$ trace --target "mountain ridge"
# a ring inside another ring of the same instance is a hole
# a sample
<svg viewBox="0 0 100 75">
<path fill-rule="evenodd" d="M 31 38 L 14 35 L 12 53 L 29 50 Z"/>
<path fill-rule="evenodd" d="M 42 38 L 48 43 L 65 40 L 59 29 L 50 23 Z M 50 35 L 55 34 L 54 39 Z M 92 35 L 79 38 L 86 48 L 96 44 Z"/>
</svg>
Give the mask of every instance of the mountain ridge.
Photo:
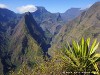
<svg viewBox="0 0 100 75">
<path fill-rule="evenodd" d="M 75 20 L 70 21 L 63 26 L 57 35 L 56 37 L 55 35 L 55 38 L 52 43 L 53 43 L 54 46 L 59 49 L 59 47 L 60 49 L 62 44 L 67 42 L 71 42 L 72 38 L 73 39 L 77 41 L 79 41 L 81 38 L 82 37 L 88 38 L 89 37 L 93 39 L 97 38 L 100 43 L 100 38 L 99 40 L 100 36 L 100 21 L 99 17 L 100 19 L 99 13 L 100 15 L 100 9 L 99 11 L 100 7 L 100 2 L 96 2 L 98 3 L 93 4 L 89 9 L 83 12 L 82 13 L 81 15 L 74 19 Z M 51 47 L 50 51 L 52 49 Z M 100 52 L 99 49 L 98 52 Z"/>
<path fill-rule="evenodd" d="M 89 36 L 94 39 L 95 37 L 100 38 L 100 31 L 99 27 L 100 23 L 100 12 L 99 7 L 100 9 L 100 3 L 96 3 L 90 8 L 84 11 L 85 10 L 81 10 L 78 8 L 73 8 L 69 10 L 64 13 L 52 13 L 48 11 L 43 7 L 38 7 L 38 9 L 37 11 L 32 13 L 28 12 L 27 12 L 23 14 L 17 14 L 9 10 L 6 11 L 9 11 L 8 15 L 6 12 L 1 14 L 0 13 L 1 18 L 3 15 L 6 20 L 2 21 L 4 19 L 0 19 L 0 54 L 1 52 L 0 59 L 1 63 L 0 64 L 0 71 L 2 75 L 8 73 L 9 71 L 18 69 L 23 64 L 21 63 L 26 62 L 28 67 L 29 67 L 28 64 L 36 62 L 35 57 L 41 57 L 41 59 L 37 59 L 39 60 L 43 60 L 46 59 L 46 57 L 44 56 L 50 57 L 48 54 L 48 50 L 51 51 L 51 53 L 54 53 L 55 50 L 54 50 L 53 46 L 56 46 L 56 50 L 57 49 L 61 48 L 61 45 L 67 41 L 71 42 L 71 39 L 74 39 L 78 41 L 82 36 L 86 36 L 85 37 Z M 71 13 L 74 16 L 70 16 Z M 6 15 L 7 14 L 7 17 L 5 17 Z M 11 15 L 11 16 L 9 15 L 10 13 Z M 64 18 L 68 17 L 67 18 L 67 19 Z M 43 57 L 45 58 L 43 59 L 42 57 Z M 49 49 L 50 47 L 50 50 Z"/>
</svg>

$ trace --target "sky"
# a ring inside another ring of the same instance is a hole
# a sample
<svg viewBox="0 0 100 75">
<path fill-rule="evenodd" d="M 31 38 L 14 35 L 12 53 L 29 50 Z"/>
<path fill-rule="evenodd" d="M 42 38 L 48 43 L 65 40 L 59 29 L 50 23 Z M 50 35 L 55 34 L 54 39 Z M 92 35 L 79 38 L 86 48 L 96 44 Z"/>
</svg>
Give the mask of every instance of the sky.
<svg viewBox="0 0 100 75">
<path fill-rule="evenodd" d="M 0 8 L 7 8 L 17 13 L 23 13 L 27 11 L 35 12 L 37 10 L 36 6 L 42 6 L 46 8 L 47 10 L 53 13 L 59 12 L 62 13 L 71 8 L 79 8 L 84 9 L 89 7 L 94 3 L 98 1 L 100 1 L 100 0 L 0 0 Z"/>
</svg>

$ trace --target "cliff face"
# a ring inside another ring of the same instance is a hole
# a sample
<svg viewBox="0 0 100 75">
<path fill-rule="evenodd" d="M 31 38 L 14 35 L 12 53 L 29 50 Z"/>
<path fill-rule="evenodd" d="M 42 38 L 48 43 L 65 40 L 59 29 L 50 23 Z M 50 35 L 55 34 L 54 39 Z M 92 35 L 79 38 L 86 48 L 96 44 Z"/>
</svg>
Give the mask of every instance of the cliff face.
<svg viewBox="0 0 100 75">
<path fill-rule="evenodd" d="M 16 64 L 14 63 L 19 64 L 17 63 L 22 64 L 20 63 L 27 61 L 25 62 L 31 61 L 35 61 L 35 59 L 33 59 L 39 55 L 37 54 L 41 54 L 38 56 L 42 57 L 43 53 L 45 54 L 47 51 L 50 45 L 47 43 L 46 38 L 44 34 L 44 32 L 37 24 L 33 18 L 31 14 L 32 13 L 26 13 L 17 26 L 16 26 L 14 31 L 12 35 L 11 44 L 10 46 L 12 54 L 11 58 L 13 63 Z"/>
</svg>

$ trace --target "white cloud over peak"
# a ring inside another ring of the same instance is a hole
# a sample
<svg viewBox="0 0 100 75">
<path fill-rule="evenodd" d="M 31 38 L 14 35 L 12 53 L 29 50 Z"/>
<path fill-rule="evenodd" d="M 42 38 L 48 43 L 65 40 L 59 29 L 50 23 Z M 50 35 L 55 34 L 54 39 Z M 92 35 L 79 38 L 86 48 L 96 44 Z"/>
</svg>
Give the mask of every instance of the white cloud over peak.
<svg viewBox="0 0 100 75">
<path fill-rule="evenodd" d="M 0 2 L 0 8 L 6 8 L 8 7 L 4 4 L 1 4 Z"/>
<path fill-rule="evenodd" d="M 17 8 L 17 11 L 20 13 L 31 12 L 35 12 L 37 9 L 37 7 L 33 5 L 25 5 L 27 6 L 22 6 Z"/>
</svg>

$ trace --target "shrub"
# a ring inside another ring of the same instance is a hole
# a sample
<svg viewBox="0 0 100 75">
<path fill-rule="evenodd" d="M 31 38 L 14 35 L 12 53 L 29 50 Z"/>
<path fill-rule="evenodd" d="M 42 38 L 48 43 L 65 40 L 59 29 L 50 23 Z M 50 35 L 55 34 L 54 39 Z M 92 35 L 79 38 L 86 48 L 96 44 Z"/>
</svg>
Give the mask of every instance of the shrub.
<svg viewBox="0 0 100 75">
<path fill-rule="evenodd" d="M 86 39 L 86 41 L 83 37 L 79 43 L 73 40 L 72 43 L 72 44 L 71 46 L 68 42 L 67 46 L 69 47 L 64 46 L 63 50 L 63 54 L 64 54 L 62 57 L 62 58 L 65 62 L 67 66 L 67 71 L 71 71 L 76 72 L 74 71 L 79 72 L 88 72 L 95 73 L 100 75 L 100 71 L 99 71 L 97 62 L 100 61 L 100 54 L 96 54 L 96 51 L 99 45 L 99 42 L 98 44 L 96 38 L 90 47 L 90 38 Z"/>
</svg>

